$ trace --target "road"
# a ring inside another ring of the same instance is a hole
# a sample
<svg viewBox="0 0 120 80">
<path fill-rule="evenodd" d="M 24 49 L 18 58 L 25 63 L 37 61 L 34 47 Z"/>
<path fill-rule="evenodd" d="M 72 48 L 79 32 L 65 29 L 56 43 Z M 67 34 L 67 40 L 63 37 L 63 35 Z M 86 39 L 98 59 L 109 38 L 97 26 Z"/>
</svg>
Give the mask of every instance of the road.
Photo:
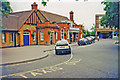
<svg viewBox="0 0 120 80">
<path fill-rule="evenodd" d="M 118 78 L 118 45 L 114 44 L 115 40 L 102 40 L 98 41 L 95 41 L 97 42 L 89 45 L 82 46 L 74 45 L 72 47 L 72 54 L 64 55 L 56 55 L 55 56 L 54 51 L 49 51 L 50 56 L 44 59 L 32 62 L 22 64 L 7 66 L 2 67 L 3 72 L 3 76 L 1 77 L 10 78 Z"/>
</svg>

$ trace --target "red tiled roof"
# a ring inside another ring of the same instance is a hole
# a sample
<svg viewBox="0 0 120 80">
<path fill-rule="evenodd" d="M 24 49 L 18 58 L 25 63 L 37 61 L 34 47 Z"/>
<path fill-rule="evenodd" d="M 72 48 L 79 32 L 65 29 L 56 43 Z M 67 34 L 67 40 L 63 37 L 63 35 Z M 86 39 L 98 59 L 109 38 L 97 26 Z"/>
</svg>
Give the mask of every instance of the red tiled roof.
<svg viewBox="0 0 120 80">
<path fill-rule="evenodd" d="M 7 17 L 3 16 L 5 17 L 2 17 L 2 25 L 3 25 L 5 29 L 16 29 L 16 30 L 20 29 L 20 27 L 24 24 L 27 19 L 31 14 L 34 10 L 31 10 L 29 11 L 15 12 L 9 14 L 9 16 Z"/>
<path fill-rule="evenodd" d="M 48 21 L 53 22 L 60 23 L 58 22 L 65 21 L 70 21 L 67 17 L 60 15 L 49 12 L 41 10 L 39 10 L 46 18 Z"/>
<path fill-rule="evenodd" d="M 29 17 L 35 10 L 31 10 L 27 11 L 15 12 L 9 14 L 9 16 L 7 17 L 4 16 L 2 19 L 2 25 L 3 25 L 5 29 L 10 29 L 19 30 L 20 28 L 25 22 Z M 37 10 L 41 12 L 39 13 L 42 14 L 46 20 L 47 21 L 52 22 L 50 23 L 54 22 L 59 23 L 57 22 L 66 21 L 70 21 L 68 18 L 60 15 L 48 12 L 47 11 Z"/>
</svg>

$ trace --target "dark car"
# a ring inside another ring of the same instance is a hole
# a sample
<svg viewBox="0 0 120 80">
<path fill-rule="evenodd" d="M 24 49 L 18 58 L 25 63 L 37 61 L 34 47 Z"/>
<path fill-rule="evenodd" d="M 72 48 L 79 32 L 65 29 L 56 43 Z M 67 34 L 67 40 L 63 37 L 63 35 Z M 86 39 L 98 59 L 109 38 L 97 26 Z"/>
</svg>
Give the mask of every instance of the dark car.
<svg viewBox="0 0 120 80">
<path fill-rule="evenodd" d="M 90 36 L 92 39 L 92 43 L 95 43 L 95 37 L 94 36 Z"/>
<path fill-rule="evenodd" d="M 89 42 L 90 45 L 92 42 L 92 38 L 90 37 L 86 37 L 86 38 Z"/>
<path fill-rule="evenodd" d="M 65 39 L 58 41 L 55 46 L 55 53 L 56 55 L 61 54 L 71 53 L 71 47 L 67 40 L 63 40 Z"/>
<path fill-rule="evenodd" d="M 88 44 L 88 40 L 84 38 L 83 38 L 79 40 L 78 39 L 78 43 L 79 47 L 81 45 L 87 45 Z"/>
</svg>

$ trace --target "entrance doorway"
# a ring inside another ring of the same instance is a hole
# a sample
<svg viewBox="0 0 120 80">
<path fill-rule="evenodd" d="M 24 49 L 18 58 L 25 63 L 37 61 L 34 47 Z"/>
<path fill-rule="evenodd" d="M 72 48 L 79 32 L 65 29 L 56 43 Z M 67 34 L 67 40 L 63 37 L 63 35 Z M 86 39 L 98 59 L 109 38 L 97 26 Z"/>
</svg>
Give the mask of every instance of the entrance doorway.
<svg viewBox="0 0 120 80">
<path fill-rule="evenodd" d="M 30 34 L 30 32 L 28 31 L 24 31 L 24 35 L 23 33 L 24 37 L 24 46 L 28 46 L 30 43 L 30 38 L 29 40 L 30 36 L 29 38 Z"/>
</svg>

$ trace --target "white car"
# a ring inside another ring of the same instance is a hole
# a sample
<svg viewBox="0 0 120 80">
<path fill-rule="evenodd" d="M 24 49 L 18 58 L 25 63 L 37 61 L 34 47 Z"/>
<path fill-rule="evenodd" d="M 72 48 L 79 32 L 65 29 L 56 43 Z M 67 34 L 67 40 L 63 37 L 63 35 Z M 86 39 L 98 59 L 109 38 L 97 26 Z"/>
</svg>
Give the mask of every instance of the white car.
<svg viewBox="0 0 120 80">
<path fill-rule="evenodd" d="M 63 40 L 65 39 L 58 41 L 55 46 L 55 53 L 56 55 L 61 54 L 71 53 L 71 47 L 67 40 Z"/>
</svg>

